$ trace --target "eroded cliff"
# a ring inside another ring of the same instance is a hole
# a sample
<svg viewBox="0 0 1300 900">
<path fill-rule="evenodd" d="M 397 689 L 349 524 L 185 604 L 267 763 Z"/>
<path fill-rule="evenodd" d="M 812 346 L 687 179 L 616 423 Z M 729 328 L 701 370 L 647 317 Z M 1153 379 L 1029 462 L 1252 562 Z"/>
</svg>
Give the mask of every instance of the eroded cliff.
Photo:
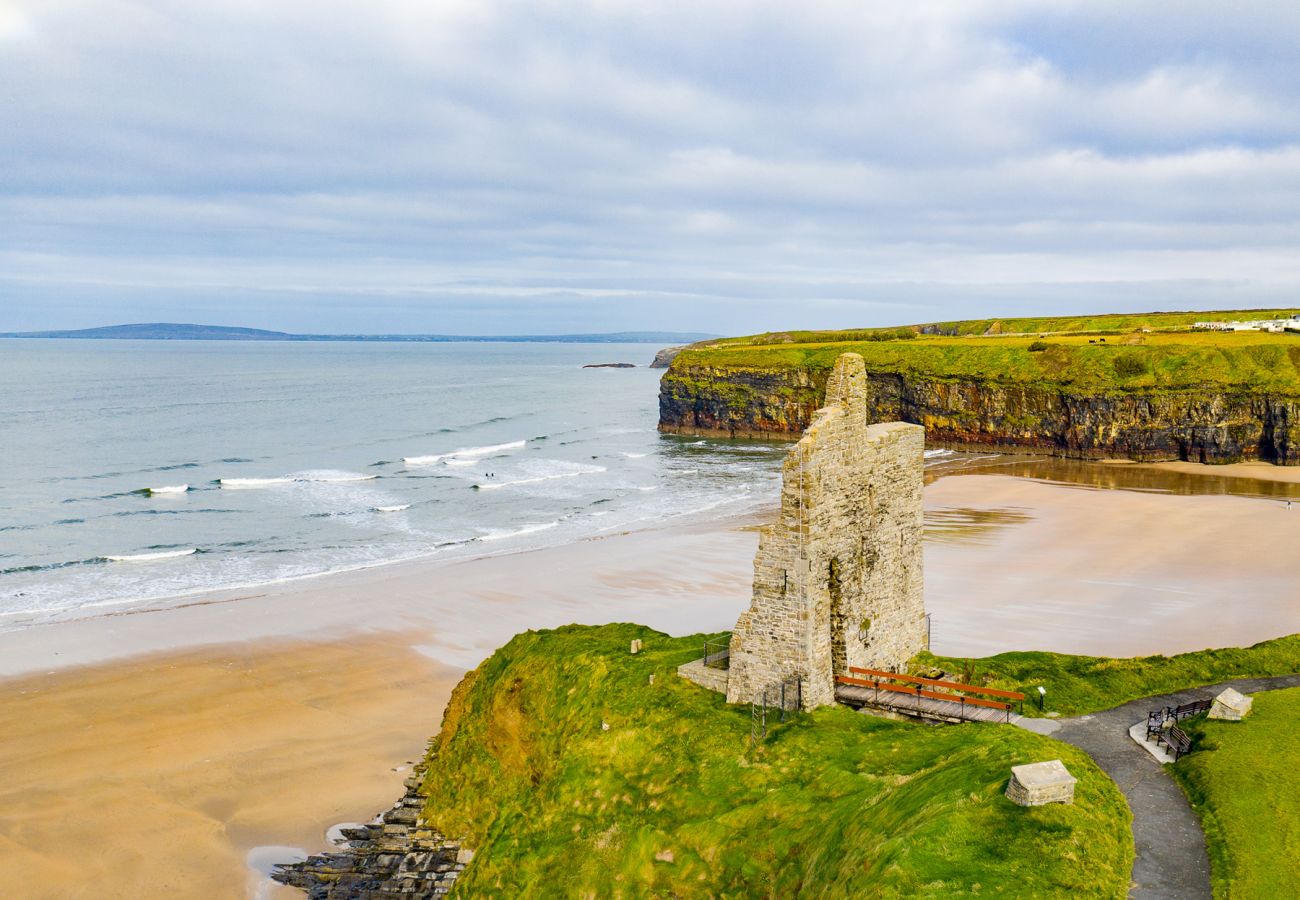
<svg viewBox="0 0 1300 900">
<path fill-rule="evenodd" d="M 1300 390 L 1296 389 L 1300 337 L 1217 348 L 1196 343 L 1106 347 L 1084 338 L 1082 347 L 1063 343 L 1031 352 L 1028 341 L 995 343 L 982 339 L 939 338 L 850 347 L 866 351 L 868 374 L 867 409 L 871 421 L 902 421 L 923 425 L 929 446 L 1027 451 L 1082 458 L 1125 458 L 1147 461 L 1180 459 L 1212 463 L 1262 460 L 1285 465 L 1300 465 Z M 850 349 L 848 345 L 820 345 L 803 353 L 799 347 L 688 349 L 677 358 L 660 383 L 660 429 L 666 432 L 754 437 L 798 437 L 823 402 L 829 363 L 824 351 Z"/>
</svg>

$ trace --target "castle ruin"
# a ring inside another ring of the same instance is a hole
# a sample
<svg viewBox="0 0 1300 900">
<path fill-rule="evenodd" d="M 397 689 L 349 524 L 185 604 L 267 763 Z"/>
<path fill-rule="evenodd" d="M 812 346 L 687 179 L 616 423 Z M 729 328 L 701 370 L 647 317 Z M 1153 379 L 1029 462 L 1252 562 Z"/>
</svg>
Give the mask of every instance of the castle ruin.
<svg viewBox="0 0 1300 900">
<path fill-rule="evenodd" d="M 904 423 L 867 424 L 866 379 L 863 357 L 849 352 L 839 357 L 827 384 L 826 403 L 784 461 L 780 516 L 762 530 L 755 560 L 752 605 L 740 616 L 732 635 L 726 685 L 727 702 L 749 702 L 767 686 L 797 676 L 802 679 L 802 708 L 809 709 L 835 702 L 835 675 L 849 675 L 849 666 L 900 671 L 914 654 L 927 646 L 922 573 L 922 507 L 924 428 Z"/>
</svg>

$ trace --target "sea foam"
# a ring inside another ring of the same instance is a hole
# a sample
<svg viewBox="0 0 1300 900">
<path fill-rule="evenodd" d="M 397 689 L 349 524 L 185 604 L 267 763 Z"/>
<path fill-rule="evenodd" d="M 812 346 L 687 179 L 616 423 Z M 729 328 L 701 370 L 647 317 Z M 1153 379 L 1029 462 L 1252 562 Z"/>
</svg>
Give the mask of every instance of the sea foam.
<svg viewBox="0 0 1300 900">
<path fill-rule="evenodd" d="M 138 554 L 122 555 L 105 555 L 101 558 L 110 562 L 146 562 L 177 558 L 193 555 L 198 552 L 197 548 L 191 548 Z"/>
<path fill-rule="evenodd" d="M 453 459 L 472 459 L 491 455 L 510 450 L 519 449 L 527 445 L 525 440 L 520 440 L 501 444 L 478 447 L 463 448 L 447 453 L 422 456 L 403 457 L 403 462 L 409 465 L 427 465 Z"/>
<path fill-rule="evenodd" d="M 191 487 L 187 484 L 153 487 L 144 490 L 151 495 L 169 495 L 182 494 L 188 492 Z"/>
</svg>

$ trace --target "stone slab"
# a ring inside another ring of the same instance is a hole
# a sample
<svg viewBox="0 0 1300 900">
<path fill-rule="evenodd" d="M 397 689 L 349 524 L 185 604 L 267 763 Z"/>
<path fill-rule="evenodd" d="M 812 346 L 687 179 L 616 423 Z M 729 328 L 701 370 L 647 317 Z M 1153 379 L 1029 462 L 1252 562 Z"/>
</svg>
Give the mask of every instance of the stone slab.
<svg viewBox="0 0 1300 900">
<path fill-rule="evenodd" d="M 1207 717 L 1213 719 L 1232 721 L 1240 721 L 1250 712 L 1253 704 L 1253 699 L 1229 687 L 1215 697 Z"/>
<path fill-rule="evenodd" d="M 1005 795 L 1020 806 L 1034 806 L 1057 802 L 1069 804 L 1073 802 L 1075 784 L 1077 780 L 1059 759 L 1011 767 L 1012 775 Z"/>
</svg>

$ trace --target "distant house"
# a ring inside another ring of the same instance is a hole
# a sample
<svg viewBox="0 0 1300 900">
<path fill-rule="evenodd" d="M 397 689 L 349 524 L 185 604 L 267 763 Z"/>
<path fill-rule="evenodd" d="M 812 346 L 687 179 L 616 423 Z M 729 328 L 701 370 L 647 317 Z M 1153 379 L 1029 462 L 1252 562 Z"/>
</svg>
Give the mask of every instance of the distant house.
<svg viewBox="0 0 1300 900">
<path fill-rule="evenodd" d="M 1223 331 L 1231 332 L 1246 331 L 1262 331 L 1272 333 L 1281 333 L 1285 331 L 1300 331 L 1300 312 L 1287 318 L 1264 320 L 1216 322 L 1212 321 L 1197 322 L 1192 325 L 1195 330 Z"/>
</svg>

